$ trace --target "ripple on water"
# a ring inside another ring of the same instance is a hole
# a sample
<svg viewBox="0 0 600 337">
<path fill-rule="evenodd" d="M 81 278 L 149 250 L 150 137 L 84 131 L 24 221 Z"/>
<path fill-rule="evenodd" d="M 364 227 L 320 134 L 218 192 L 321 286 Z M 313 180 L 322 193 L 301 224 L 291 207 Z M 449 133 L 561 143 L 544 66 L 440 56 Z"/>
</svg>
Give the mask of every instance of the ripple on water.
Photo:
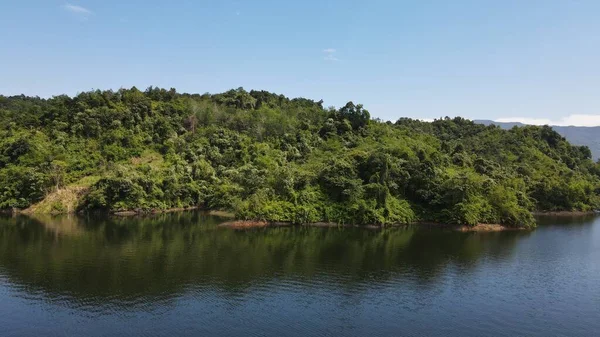
<svg viewBox="0 0 600 337">
<path fill-rule="evenodd" d="M 196 335 L 303 336 L 308 335 L 347 336 L 431 335 L 435 336 L 594 335 L 600 328 L 600 225 L 596 219 L 584 224 L 542 227 L 531 233 L 457 233 L 432 230 L 398 230 L 370 231 L 311 228 L 244 231 L 233 231 L 215 227 L 216 222 L 183 214 L 179 217 L 166 216 L 144 221 L 130 220 L 95 222 L 91 218 L 61 231 L 59 223 L 50 225 L 33 221 L 23 226 L 13 226 L 10 219 L 0 219 L 0 314 L 0 325 L 8 336 L 49 335 L 78 335 L 97 336 L 118 334 L 143 336 Z"/>
</svg>

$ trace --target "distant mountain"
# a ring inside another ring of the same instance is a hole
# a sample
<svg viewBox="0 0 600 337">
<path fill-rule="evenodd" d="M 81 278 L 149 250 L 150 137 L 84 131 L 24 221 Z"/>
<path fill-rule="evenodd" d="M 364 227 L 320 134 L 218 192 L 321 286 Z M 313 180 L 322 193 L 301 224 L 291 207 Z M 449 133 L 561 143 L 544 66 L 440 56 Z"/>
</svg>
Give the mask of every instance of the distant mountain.
<svg viewBox="0 0 600 337">
<path fill-rule="evenodd" d="M 596 160 L 600 159 L 600 126 L 589 127 L 579 126 L 551 126 L 554 130 L 567 139 L 571 143 L 575 145 L 583 145 L 588 146 L 591 151 L 593 159 Z M 510 129 L 515 126 L 524 126 L 527 125 L 519 122 L 497 122 L 490 120 L 474 120 L 474 122 L 486 125 L 491 125 L 489 124 L 497 125 L 504 129 Z"/>
</svg>

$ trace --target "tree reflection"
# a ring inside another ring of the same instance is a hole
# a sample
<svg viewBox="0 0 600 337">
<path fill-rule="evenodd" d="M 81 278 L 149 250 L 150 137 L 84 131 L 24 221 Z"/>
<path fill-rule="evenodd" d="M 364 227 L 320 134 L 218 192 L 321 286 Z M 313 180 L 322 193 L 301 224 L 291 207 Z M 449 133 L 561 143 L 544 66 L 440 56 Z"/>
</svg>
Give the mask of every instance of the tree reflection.
<svg viewBox="0 0 600 337">
<path fill-rule="evenodd" d="M 22 216 L 0 218 L 0 269 L 14 286 L 27 292 L 43 291 L 47 297 L 81 301 L 90 304 L 125 303 L 132 305 L 170 299 L 190 290 L 220 292 L 225 295 L 241 296 L 257 287 L 273 285 L 282 280 L 294 280 L 303 287 L 317 284 L 325 289 L 341 289 L 354 293 L 366 288 L 386 287 L 391 283 L 431 285 L 451 267 L 466 273 L 477 266 L 481 257 L 502 258 L 512 253 L 515 243 L 528 232 L 481 233 L 461 233 L 431 229 L 405 228 L 389 228 L 380 230 L 294 227 L 238 231 L 216 226 L 223 220 L 198 212 L 184 212 L 146 217 L 121 218 L 92 216 L 85 217 L 73 216 L 33 218 Z"/>
</svg>

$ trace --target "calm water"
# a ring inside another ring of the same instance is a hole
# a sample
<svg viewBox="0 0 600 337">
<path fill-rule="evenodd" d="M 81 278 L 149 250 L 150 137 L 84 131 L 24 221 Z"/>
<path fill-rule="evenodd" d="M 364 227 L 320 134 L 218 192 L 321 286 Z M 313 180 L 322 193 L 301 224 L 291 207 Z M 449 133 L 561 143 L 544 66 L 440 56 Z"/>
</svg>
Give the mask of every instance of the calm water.
<svg viewBox="0 0 600 337">
<path fill-rule="evenodd" d="M 140 219 L 98 219 L 71 217 L 37 219 L 0 217 L 0 336 L 113 336 L 201 336 L 304 336 L 308 335 L 353 336 L 431 335 L 440 336 L 516 336 L 600 336 L 600 218 L 574 219 L 546 219 L 543 225 L 533 232 L 479 233 L 456 233 L 439 230 L 411 229 L 364 230 L 356 229 L 287 228 L 238 231 L 217 227 L 221 219 L 191 212 Z"/>
</svg>

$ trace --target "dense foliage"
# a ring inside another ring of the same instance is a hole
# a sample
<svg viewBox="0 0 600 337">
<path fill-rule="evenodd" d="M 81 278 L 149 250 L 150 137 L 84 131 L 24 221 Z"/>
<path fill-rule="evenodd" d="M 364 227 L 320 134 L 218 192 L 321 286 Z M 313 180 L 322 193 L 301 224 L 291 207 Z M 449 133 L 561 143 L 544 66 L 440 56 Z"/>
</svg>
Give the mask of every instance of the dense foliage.
<svg viewBox="0 0 600 337">
<path fill-rule="evenodd" d="M 551 125 L 552 129 L 567 139 L 571 143 L 575 145 L 587 146 L 590 150 L 592 155 L 592 159 L 596 160 L 600 159 L 600 126 L 565 126 Z M 522 127 L 527 125 L 519 122 L 499 122 L 488 120 L 474 120 L 474 122 L 486 125 L 494 124 L 508 130 L 516 126 Z"/>
<path fill-rule="evenodd" d="M 150 210 L 192 206 L 232 210 L 241 218 L 307 223 L 320 221 L 363 224 L 394 224 L 420 220 L 473 225 L 480 222 L 530 226 L 534 224 L 530 211 L 569 210 L 591 210 L 597 207 L 600 182 L 600 167 L 591 161 L 588 147 L 573 146 L 549 127 L 526 127 L 504 130 L 495 126 L 485 126 L 460 118 L 442 119 L 429 123 L 403 118 L 394 123 L 374 120 L 363 106 L 350 102 L 340 109 L 324 108 L 323 103 L 301 98 L 293 99 L 263 91 L 231 90 L 221 94 L 190 95 L 152 87 L 143 92 L 135 88 L 81 93 L 75 97 L 59 96 L 49 99 L 22 96 L 0 97 L 0 208 L 26 208 L 42 199 L 50 192 L 72 186 L 89 186 L 79 205 L 81 211 Z M 58 203 L 56 211 L 64 210 Z"/>
</svg>

